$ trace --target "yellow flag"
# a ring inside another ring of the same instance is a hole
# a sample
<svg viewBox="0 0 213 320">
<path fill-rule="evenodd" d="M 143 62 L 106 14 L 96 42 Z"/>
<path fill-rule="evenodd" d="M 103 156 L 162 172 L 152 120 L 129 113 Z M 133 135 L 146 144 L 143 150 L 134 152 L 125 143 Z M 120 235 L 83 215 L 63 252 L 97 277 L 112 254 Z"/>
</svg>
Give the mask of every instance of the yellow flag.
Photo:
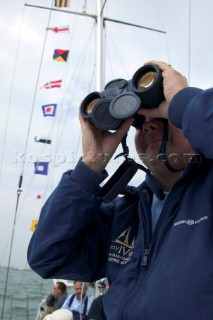
<svg viewBox="0 0 213 320">
<path fill-rule="evenodd" d="M 70 4 L 71 0 L 55 0 L 55 7 L 70 7 Z"/>
<path fill-rule="evenodd" d="M 38 222 L 38 220 L 32 220 L 32 223 L 30 229 L 33 233 L 34 232 L 37 226 Z"/>
</svg>

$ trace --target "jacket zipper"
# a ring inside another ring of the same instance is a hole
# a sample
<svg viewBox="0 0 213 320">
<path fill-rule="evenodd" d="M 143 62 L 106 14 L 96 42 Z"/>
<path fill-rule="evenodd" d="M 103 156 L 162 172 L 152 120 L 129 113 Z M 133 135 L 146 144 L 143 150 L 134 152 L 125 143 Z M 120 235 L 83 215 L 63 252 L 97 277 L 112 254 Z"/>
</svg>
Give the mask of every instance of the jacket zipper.
<svg viewBox="0 0 213 320">
<path fill-rule="evenodd" d="M 146 249 L 145 249 L 141 264 L 143 267 L 146 267 L 148 263 L 148 258 L 150 251 L 148 248 Z"/>
<path fill-rule="evenodd" d="M 146 267 L 148 263 L 148 259 L 150 252 L 150 247 L 152 240 L 152 235 L 150 238 L 150 227 L 149 220 L 147 217 L 147 213 L 149 209 L 148 210 L 147 203 L 148 201 L 147 196 L 143 198 L 145 199 L 140 198 L 141 204 L 143 208 L 142 209 L 142 222 L 144 233 L 144 251 L 140 265 L 143 267 Z"/>
</svg>

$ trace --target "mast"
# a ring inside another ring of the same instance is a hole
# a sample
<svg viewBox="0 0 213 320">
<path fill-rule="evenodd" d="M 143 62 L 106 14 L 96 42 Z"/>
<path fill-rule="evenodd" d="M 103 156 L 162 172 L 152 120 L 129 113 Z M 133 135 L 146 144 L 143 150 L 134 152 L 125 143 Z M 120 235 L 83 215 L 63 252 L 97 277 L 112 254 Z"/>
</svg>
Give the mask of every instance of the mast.
<svg viewBox="0 0 213 320">
<path fill-rule="evenodd" d="M 96 5 L 96 13 L 97 19 L 96 24 L 97 22 L 96 31 L 96 89 L 97 91 L 101 91 L 103 90 L 104 82 L 104 61 L 103 34 L 103 27 L 104 29 L 103 20 L 103 11 L 102 7 L 103 3 L 103 0 L 97 0 Z"/>
</svg>

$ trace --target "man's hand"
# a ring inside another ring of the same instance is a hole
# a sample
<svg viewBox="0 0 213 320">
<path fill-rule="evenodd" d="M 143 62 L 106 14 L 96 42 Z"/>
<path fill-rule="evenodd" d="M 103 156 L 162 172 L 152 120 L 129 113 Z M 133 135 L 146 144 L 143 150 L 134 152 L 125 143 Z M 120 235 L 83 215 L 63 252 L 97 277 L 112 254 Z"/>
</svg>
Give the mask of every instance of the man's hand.
<svg viewBox="0 0 213 320">
<path fill-rule="evenodd" d="M 86 120 L 79 114 L 79 117 L 82 130 L 82 146 L 83 152 L 82 161 L 88 166 L 92 169 L 96 171 L 102 173 L 109 161 L 113 155 L 122 139 L 128 131 L 130 127 L 133 122 L 132 118 L 127 120 L 123 122 L 121 126 L 114 132 L 103 131 L 95 127 L 93 124 Z"/>
</svg>

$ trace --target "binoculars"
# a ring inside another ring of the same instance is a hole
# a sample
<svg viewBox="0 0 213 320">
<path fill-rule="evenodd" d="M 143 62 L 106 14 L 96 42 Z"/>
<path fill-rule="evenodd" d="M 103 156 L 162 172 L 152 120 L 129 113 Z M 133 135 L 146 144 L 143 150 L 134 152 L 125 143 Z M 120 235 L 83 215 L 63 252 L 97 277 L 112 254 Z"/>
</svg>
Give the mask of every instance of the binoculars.
<svg viewBox="0 0 213 320">
<path fill-rule="evenodd" d="M 135 72 L 131 80 L 128 81 L 124 79 L 116 79 L 111 81 L 107 84 L 102 92 L 93 92 L 86 96 L 81 105 L 80 110 L 82 116 L 93 123 L 95 127 L 105 131 L 116 130 L 126 118 L 134 117 L 134 121 L 132 125 L 137 129 L 141 129 L 145 117 L 137 114 L 139 108 L 156 108 L 164 99 L 162 79 L 162 74 L 160 68 L 152 63 L 141 67 Z"/>
</svg>

